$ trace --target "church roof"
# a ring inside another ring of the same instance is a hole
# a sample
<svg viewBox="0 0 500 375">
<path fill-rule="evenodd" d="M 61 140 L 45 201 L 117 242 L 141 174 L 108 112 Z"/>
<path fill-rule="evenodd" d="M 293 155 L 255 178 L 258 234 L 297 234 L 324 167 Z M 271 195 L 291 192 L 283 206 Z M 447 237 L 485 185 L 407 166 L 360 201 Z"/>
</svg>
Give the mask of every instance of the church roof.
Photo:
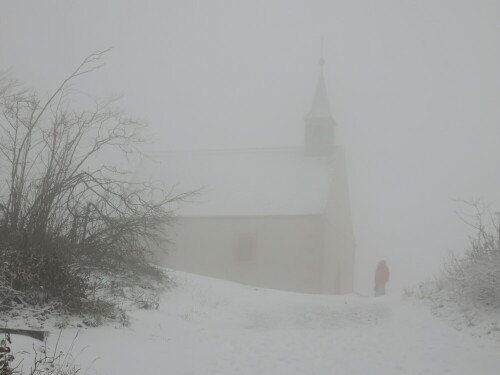
<svg viewBox="0 0 500 375">
<path fill-rule="evenodd" d="M 282 149 L 255 149 L 161 152 L 151 155 L 152 160 L 144 161 L 137 172 L 136 180 L 153 180 L 162 184 L 176 194 L 202 188 L 198 194 L 174 209 L 178 209 L 178 215 L 183 216 L 301 215 L 324 213 L 332 179 L 328 159 L 305 157 L 303 148 L 284 148 Z"/>
<path fill-rule="evenodd" d="M 331 113 L 329 105 L 329 101 L 326 88 L 324 77 L 324 60 L 322 57 L 319 62 L 320 66 L 320 74 L 314 98 L 312 104 L 311 109 L 307 115 L 308 118 L 327 118 L 331 117 Z"/>
</svg>

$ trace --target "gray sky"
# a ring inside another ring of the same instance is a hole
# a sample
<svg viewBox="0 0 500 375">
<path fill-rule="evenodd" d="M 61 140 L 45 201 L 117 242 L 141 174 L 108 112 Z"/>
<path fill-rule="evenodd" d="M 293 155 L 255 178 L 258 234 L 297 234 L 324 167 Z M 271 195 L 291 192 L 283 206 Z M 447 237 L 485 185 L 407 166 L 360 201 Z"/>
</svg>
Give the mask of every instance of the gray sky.
<svg viewBox="0 0 500 375">
<path fill-rule="evenodd" d="M 303 117 L 309 109 L 317 80 L 320 39 L 324 36 L 327 86 L 339 136 L 346 149 L 355 228 L 358 243 L 356 289 L 366 294 L 370 289 L 376 262 L 384 257 L 391 268 L 393 290 L 435 274 L 447 252 L 463 248 L 469 230 L 454 213 L 462 207 L 452 199 L 482 198 L 494 211 L 500 209 L 500 2 L 483 0 L 368 1 L 268 1 L 186 1 L 40 1 L 0 0 L 0 69 L 10 69 L 11 74 L 44 93 L 52 89 L 91 51 L 115 46 L 106 59 L 106 67 L 81 81 L 80 89 L 99 95 L 123 93 L 122 104 L 131 115 L 146 120 L 159 147 L 167 149 L 297 146 L 302 143 L 304 131 Z"/>
</svg>

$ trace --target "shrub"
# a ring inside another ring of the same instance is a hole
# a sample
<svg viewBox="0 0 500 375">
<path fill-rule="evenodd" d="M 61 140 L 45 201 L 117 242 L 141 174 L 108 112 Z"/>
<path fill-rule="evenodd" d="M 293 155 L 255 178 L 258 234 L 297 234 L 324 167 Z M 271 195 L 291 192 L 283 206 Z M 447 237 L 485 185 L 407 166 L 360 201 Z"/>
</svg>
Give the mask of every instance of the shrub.
<svg viewBox="0 0 500 375">
<path fill-rule="evenodd" d="M 36 303 L 51 299 L 60 301 L 72 309 L 80 309 L 89 290 L 89 280 L 93 272 L 136 273 L 159 278 L 163 273 L 150 265 L 154 251 L 163 240 L 166 227 L 172 223 L 174 216 L 167 208 L 182 200 L 187 194 L 172 196 L 147 183 L 132 182 L 127 171 L 103 162 L 107 155 L 121 155 L 124 161 L 138 154 L 137 145 L 143 141 L 140 132 L 143 125 L 129 118 L 114 106 L 114 100 L 91 100 L 69 89 L 69 85 L 77 78 L 96 69 L 105 51 L 97 51 L 88 56 L 73 73 L 66 78 L 48 100 L 42 100 L 36 92 L 19 88 L 16 83 L 0 77 L 0 230 L 0 297 L 4 305 L 12 301 Z"/>
<path fill-rule="evenodd" d="M 452 257 L 445 267 L 445 277 L 449 281 L 447 287 L 457 301 L 468 302 L 485 307 L 487 306 L 496 308 L 500 308 L 500 233 L 495 224 L 493 217 L 488 210 L 481 206 L 479 202 L 470 204 L 475 210 L 473 222 L 468 222 L 475 230 L 475 235 L 470 238 L 470 248 L 461 256 L 456 256 Z"/>
<path fill-rule="evenodd" d="M 11 341 L 10 334 L 6 333 L 0 343 L 0 375 L 13 375 L 13 370 L 11 365 L 15 358 L 11 352 L 11 347 L 10 349 Z"/>
<path fill-rule="evenodd" d="M 12 341 L 10 335 L 6 333 L 1 341 L 0 348 L 0 375 L 11 375 L 15 374 L 26 375 L 75 375 L 80 372 L 80 368 L 75 363 L 74 357 L 69 353 L 58 352 L 57 344 L 59 343 L 60 335 L 52 355 L 49 354 L 47 348 L 47 340 L 38 351 L 33 345 L 34 354 L 32 363 L 29 372 L 23 371 L 20 367 L 23 362 L 19 360 L 17 365 L 13 365 L 15 358 L 11 351 Z M 70 351 L 78 335 L 77 333 L 70 348 Z"/>
</svg>

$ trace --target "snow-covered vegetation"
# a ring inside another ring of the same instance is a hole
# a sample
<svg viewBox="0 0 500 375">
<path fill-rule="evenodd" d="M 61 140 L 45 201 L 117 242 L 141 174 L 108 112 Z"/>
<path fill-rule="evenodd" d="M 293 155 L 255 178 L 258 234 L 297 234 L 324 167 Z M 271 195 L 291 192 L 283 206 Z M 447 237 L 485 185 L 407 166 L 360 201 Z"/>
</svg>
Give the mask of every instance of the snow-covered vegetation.
<svg viewBox="0 0 500 375">
<path fill-rule="evenodd" d="M 475 211 L 471 214 L 471 219 L 466 221 L 474 230 L 474 234 L 470 238 L 469 248 L 461 255 L 453 255 L 446 261 L 441 274 L 433 280 L 421 283 L 417 288 L 408 290 L 408 293 L 431 301 L 431 305 L 436 314 L 453 321 L 457 328 L 462 329 L 467 327 L 475 334 L 481 335 L 485 334 L 500 339 L 500 231 L 498 223 L 488 209 L 479 202 L 475 202 L 468 205 Z"/>
<path fill-rule="evenodd" d="M 116 310 L 113 295 L 126 296 L 129 287 L 162 281 L 164 274 L 151 264 L 156 245 L 165 240 L 165 229 L 174 219 L 167 206 L 182 199 L 184 195 L 171 196 L 147 182 L 132 182 L 125 162 L 138 153 L 137 146 L 142 140 L 141 134 L 142 124 L 129 118 L 109 99 L 94 99 L 77 91 L 74 85 L 75 81 L 98 68 L 105 51 L 96 51 L 88 56 L 57 88 L 46 100 L 34 90 L 24 88 L 4 74 L 0 76 L 0 307 L 3 318 L 14 317 L 36 309 L 41 324 L 51 316 L 67 312 L 74 314 L 87 313 L 94 316 L 88 324 L 99 324 L 103 317 L 122 320 L 123 310 Z"/>
</svg>

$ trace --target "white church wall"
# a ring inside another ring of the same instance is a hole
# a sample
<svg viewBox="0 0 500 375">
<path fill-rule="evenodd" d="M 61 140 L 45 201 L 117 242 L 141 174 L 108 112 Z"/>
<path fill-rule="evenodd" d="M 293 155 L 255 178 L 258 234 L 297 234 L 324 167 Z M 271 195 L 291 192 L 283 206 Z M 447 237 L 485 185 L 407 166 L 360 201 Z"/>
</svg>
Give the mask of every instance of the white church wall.
<svg viewBox="0 0 500 375">
<path fill-rule="evenodd" d="M 324 275 L 323 282 L 323 293 L 341 294 L 353 292 L 355 251 L 355 241 L 352 222 L 348 183 L 344 152 L 342 146 L 335 146 L 332 159 L 333 179 L 324 218 L 324 244 L 325 242 L 323 270 Z"/>
<path fill-rule="evenodd" d="M 180 218 L 174 229 L 170 231 L 173 245 L 164 261 L 165 266 L 175 269 L 229 280 L 255 286 L 310 293 L 320 293 L 322 286 L 322 271 L 323 224 L 322 215 L 298 215 L 296 216 L 244 216 L 222 217 L 186 217 Z"/>
</svg>

